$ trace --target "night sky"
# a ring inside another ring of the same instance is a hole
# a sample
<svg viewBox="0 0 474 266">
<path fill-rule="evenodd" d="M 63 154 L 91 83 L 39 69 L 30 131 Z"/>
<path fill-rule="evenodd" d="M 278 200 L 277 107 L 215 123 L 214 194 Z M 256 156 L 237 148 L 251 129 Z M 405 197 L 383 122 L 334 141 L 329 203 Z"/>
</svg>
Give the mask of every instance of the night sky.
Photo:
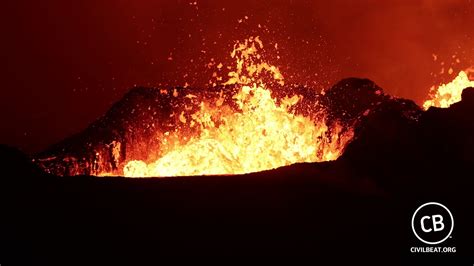
<svg viewBox="0 0 474 266">
<path fill-rule="evenodd" d="M 342 1 L 338 0 L 324 1 L 213 1 L 91 0 L 73 1 L 55 0 L 31 1 L 19 0 L 2 3 L 1 19 L 2 87 L 0 101 L 0 143 L 16 146 L 27 152 L 36 152 L 64 138 L 80 131 L 102 114 L 130 88 L 136 85 L 150 86 L 185 85 L 205 87 L 213 70 L 206 66 L 212 60 L 229 65 L 229 54 L 235 41 L 258 35 L 265 44 L 267 60 L 281 68 L 287 83 L 307 84 L 319 89 L 328 87 L 341 78 L 352 76 L 371 78 L 392 95 L 409 98 L 421 103 L 425 98 L 431 86 L 452 79 L 458 71 L 474 65 L 474 2 L 470 0 Z M 449 68 L 453 68 L 453 74 L 447 74 Z"/>
</svg>

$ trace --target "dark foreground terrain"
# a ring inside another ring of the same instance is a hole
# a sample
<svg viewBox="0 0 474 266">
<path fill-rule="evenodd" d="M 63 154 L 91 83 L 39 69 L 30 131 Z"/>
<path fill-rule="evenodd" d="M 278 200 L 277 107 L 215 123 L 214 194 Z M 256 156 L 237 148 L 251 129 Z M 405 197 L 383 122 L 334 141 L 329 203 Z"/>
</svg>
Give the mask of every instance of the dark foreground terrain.
<svg viewBox="0 0 474 266">
<path fill-rule="evenodd" d="M 2 146 L 0 150 L 0 168 L 2 172 L 0 182 L 0 265 L 82 265 L 126 263 L 132 265 L 147 264 L 159 264 L 170 259 L 196 258 L 218 261 L 224 265 L 240 256 L 260 256 L 274 261 L 284 257 L 292 257 L 291 265 L 298 264 L 294 260 L 311 264 L 382 265 L 472 265 L 474 261 L 473 175 L 474 157 L 474 89 L 465 89 L 462 101 L 446 109 L 433 108 L 413 114 L 410 103 L 388 101 L 378 105 L 366 116 L 362 118 L 356 129 L 356 138 L 347 148 L 343 156 L 334 162 L 294 165 L 270 171 L 239 176 L 186 177 L 157 179 L 98 178 L 87 176 L 61 177 L 46 174 L 26 156 L 12 148 Z M 454 228 L 451 237 L 438 246 L 456 247 L 455 254 L 412 254 L 409 248 L 429 246 L 416 239 L 411 228 L 411 219 L 414 212 L 421 204 L 432 201 L 439 202 L 450 208 L 454 218 Z M 245 265 L 255 261 L 250 258 L 245 260 Z"/>
</svg>

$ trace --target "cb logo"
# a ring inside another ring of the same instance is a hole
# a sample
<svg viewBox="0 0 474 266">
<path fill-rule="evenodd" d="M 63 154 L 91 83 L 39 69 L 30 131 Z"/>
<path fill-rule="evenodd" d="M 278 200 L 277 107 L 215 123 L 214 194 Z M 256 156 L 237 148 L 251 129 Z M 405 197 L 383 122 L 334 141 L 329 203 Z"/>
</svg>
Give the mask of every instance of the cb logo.
<svg viewBox="0 0 474 266">
<path fill-rule="evenodd" d="M 414 212 L 411 223 L 413 232 L 419 240 L 426 244 L 435 245 L 443 242 L 450 237 L 454 226 L 454 220 L 452 215 L 448 208 L 441 204 L 436 202 L 429 202 L 422 205 Z"/>
</svg>

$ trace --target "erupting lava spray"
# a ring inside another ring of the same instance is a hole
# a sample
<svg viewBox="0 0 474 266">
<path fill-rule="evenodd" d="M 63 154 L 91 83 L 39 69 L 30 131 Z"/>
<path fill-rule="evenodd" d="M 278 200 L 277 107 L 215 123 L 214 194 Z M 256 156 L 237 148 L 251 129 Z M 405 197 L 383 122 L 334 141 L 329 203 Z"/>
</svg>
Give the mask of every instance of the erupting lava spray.
<svg viewBox="0 0 474 266">
<path fill-rule="evenodd" d="M 471 68 L 467 70 L 460 72 L 457 77 L 447 84 L 443 84 L 437 87 L 432 87 L 431 90 L 430 99 L 425 101 L 423 105 L 425 110 L 432 106 L 435 107 L 446 108 L 455 103 L 461 101 L 462 92 L 465 88 L 470 87 L 474 87 L 474 79 L 469 76 L 474 73 L 474 69 Z"/>
<path fill-rule="evenodd" d="M 164 155 L 154 161 L 128 160 L 123 169 L 123 175 L 129 177 L 207 175 L 216 174 L 223 175 L 247 173 L 271 169 L 300 162 L 316 162 L 334 160 L 341 155 L 346 145 L 353 137 L 353 130 L 345 130 L 337 123 L 328 124 L 325 114 L 321 111 L 309 117 L 296 113 L 295 109 L 301 102 L 303 95 L 288 95 L 278 98 L 273 95 L 270 84 L 277 89 L 283 89 L 284 79 L 278 68 L 264 61 L 260 52 L 264 45 L 258 37 L 251 38 L 235 45 L 230 55 L 237 62 L 228 74 L 228 80 L 221 84 L 225 90 L 227 85 L 238 86 L 231 100 L 238 110 L 229 106 L 221 93 L 219 98 L 197 102 L 199 110 L 193 113 L 183 110 L 178 118 L 183 128 L 198 129 L 198 135 L 188 136 L 185 129 L 165 133 L 161 141 L 163 145 L 169 147 L 166 152 L 156 151 Z M 196 98 L 191 93 L 186 98 Z M 216 80 L 224 80 L 221 76 Z M 271 80 L 266 79 L 269 75 Z"/>
</svg>

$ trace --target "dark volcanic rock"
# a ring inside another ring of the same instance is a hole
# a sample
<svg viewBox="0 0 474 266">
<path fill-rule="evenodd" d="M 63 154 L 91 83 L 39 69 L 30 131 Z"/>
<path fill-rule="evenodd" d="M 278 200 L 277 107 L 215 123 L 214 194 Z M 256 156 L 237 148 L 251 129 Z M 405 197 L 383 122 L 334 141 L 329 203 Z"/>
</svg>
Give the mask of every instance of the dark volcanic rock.
<svg viewBox="0 0 474 266">
<path fill-rule="evenodd" d="M 319 104 L 325 108 L 330 119 L 339 121 L 345 124 L 357 126 L 357 125 L 367 119 L 363 118 L 371 115 L 375 112 L 385 112 L 390 109 L 398 113 L 408 119 L 415 119 L 421 114 L 421 110 L 412 100 L 399 99 L 385 94 L 382 89 L 372 81 L 367 79 L 352 78 L 348 78 L 342 80 L 326 91 L 319 97 Z"/>
<path fill-rule="evenodd" d="M 467 88 L 463 92 L 461 101 L 452 105 L 448 108 L 438 108 L 432 107 L 427 110 L 420 119 L 419 130 L 420 128 L 420 139 L 425 155 L 432 161 L 441 162 L 464 161 L 474 166 L 474 88 Z"/>
<path fill-rule="evenodd" d="M 188 88 L 167 88 L 163 89 L 138 87 L 132 89 L 119 101 L 112 106 L 104 115 L 94 122 L 83 131 L 56 144 L 45 151 L 35 156 L 39 165 L 48 172 L 58 175 L 88 175 L 103 172 L 111 172 L 117 169 L 119 165 L 129 158 L 144 160 L 157 159 L 149 156 L 161 156 L 158 153 L 163 135 L 178 129 L 189 135 L 196 134 L 195 129 L 183 126 L 179 119 L 180 114 L 187 107 L 187 114 L 197 110 L 202 99 L 217 99 L 223 88 L 212 88 L 205 90 L 199 90 Z M 234 88 L 227 87 L 223 96 L 226 103 L 232 106 L 231 96 Z"/>
<path fill-rule="evenodd" d="M 41 169 L 31 161 L 33 160 L 19 150 L 15 148 L 0 144 L 0 168 L 2 173 L 2 177 L 7 177 L 14 174 L 20 177 L 28 177 L 42 173 Z"/>
<path fill-rule="evenodd" d="M 322 109 L 326 112 L 329 123 L 341 123 L 345 130 L 354 129 L 354 140 L 348 146 L 341 160 L 346 162 L 356 169 L 376 172 L 382 169 L 400 169 L 397 165 L 400 161 L 414 163 L 419 162 L 423 158 L 440 161 L 453 158 L 473 161 L 471 154 L 472 148 L 473 116 L 467 115 L 473 113 L 474 89 L 466 89 L 463 94 L 463 100 L 447 109 L 431 108 L 425 112 L 412 101 L 388 96 L 373 82 L 366 79 L 349 78 L 341 81 L 323 93 L 319 93 L 310 87 L 294 86 L 282 87 L 272 90 L 276 98 L 298 94 L 303 96 L 302 104 L 295 108 L 296 113 L 312 116 L 319 115 Z M 178 118 L 186 106 L 187 112 L 182 113 L 189 119 L 189 115 L 199 108 L 200 101 L 223 97 L 225 104 L 236 110 L 238 110 L 231 98 L 237 87 L 217 87 L 204 90 L 189 88 L 175 88 L 161 89 L 140 87 L 132 89 L 103 116 L 89 126 L 86 130 L 55 145 L 46 151 L 36 156 L 36 162 L 43 168 L 56 175 L 88 175 L 104 171 L 110 172 L 118 168 L 129 158 L 145 160 L 156 159 L 164 135 L 177 129 L 189 135 L 197 134 L 197 130 L 181 124 Z M 391 179 L 380 177 L 385 180 Z"/>
<path fill-rule="evenodd" d="M 372 105 L 370 99 L 361 107 L 347 106 L 355 111 L 349 118 L 357 122 L 356 137 L 339 160 L 331 162 L 296 164 L 278 169 L 245 175 L 231 176 L 180 177 L 159 179 L 103 178 L 52 178 L 46 183 L 46 176 L 39 173 L 28 158 L 15 149 L 0 146 L 1 167 L 6 173 L 2 180 L 24 179 L 20 182 L 0 186 L 0 208 L 2 215 L 0 222 L 0 258 L 9 264 L 30 265 L 62 265 L 69 260 L 85 265 L 100 258 L 109 263 L 113 260 L 123 263 L 127 257 L 133 265 L 141 264 L 137 259 L 158 262 L 168 255 L 174 259 L 185 256 L 214 258 L 222 256 L 309 257 L 316 263 L 327 260 L 345 265 L 349 264 L 380 265 L 380 262 L 397 265 L 435 264 L 452 265 L 456 260 L 464 261 L 472 256 L 472 189 L 474 181 L 471 173 L 474 162 L 474 88 L 464 90 L 462 101 L 445 109 L 431 108 L 424 113 L 410 101 L 386 98 L 379 104 Z M 414 211 L 420 204 L 435 201 L 445 204 L 453 213 L 455 221 L 454 234 L 442 244 L 456 247 L 456 254 L 412 254 L 409 248 L 423 245 L 413 234 L 409 224 Z M 156 103 L 143 96 L 162 97 L 147 89 L 140 89 L 93 125 L 106 128 L 110 122 L 135 127 L 129 117 L 138 102 Z M 118 136 L 91 127 L 89 134 L 104 132 L 104 143 Z M 80 143 L 85 136 L 79 135 L 71 139 Z M 76 151 L 65 144 L 64 148 L 71 154 Z M 33 186 L 31 180 L 40 180 Z"/>
<path fill-rule="evenodd" d="M 385 95 L 382 89 L 376 85 L 373 81 L 366 79 L 348 78 L 340 81 L 324 93 L 321 98 L 321 105 L 325 106 L 328 111 L 330 118 L 338 119 L 349 123 L 362 116 L 367 111 L 371 110 L 381 103 L 389 100 L 389 96 Z"/>
<path fill-rule="evenodd" d="M 454 104 L 448 108 L 431 108 L 427 111 L 423 112 L 415 107 L 413 102 L 401 100 L 386 102 L 380 105 L 360 121 L 360 125 L 356 129 L 355 138 L 348 146 L 340 161 L 346 163 L 349 168 L 368 176 L 384 187 L 392 189 L 401 189 L 409 182 L 400 177 L 416 175 L 418 184 L 437 184 L 441 187 L 447 184 L 446 180 L 433 180 L 443 174 L 450 176 L 454 170 L 458 172 L 462 169 L 474 165 L 474 118 L 474 88 L 466 88 L 463 93 L 462 101 Z M 433 171 L 438 171 L 434 175 Z"/>
</svg>

